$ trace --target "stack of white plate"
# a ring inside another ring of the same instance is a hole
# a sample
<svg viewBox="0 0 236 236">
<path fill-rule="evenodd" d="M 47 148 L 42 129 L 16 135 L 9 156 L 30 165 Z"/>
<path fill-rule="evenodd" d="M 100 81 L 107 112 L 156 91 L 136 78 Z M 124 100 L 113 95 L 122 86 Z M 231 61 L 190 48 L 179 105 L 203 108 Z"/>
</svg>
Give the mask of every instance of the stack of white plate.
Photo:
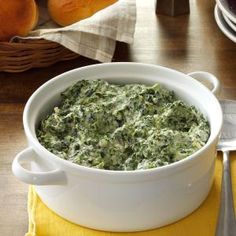
<svg viewBox="0 0 236 236">
<path fill-rule="evenodd" d="M 215 13 L 214 11 L 215 17 L 215 19 L 217 24 L 223 33 L 230 39 L 234 42 L 236 42 L 236 0 L 216 0 L 217 3 L 215 7 Z"/>
</svg>

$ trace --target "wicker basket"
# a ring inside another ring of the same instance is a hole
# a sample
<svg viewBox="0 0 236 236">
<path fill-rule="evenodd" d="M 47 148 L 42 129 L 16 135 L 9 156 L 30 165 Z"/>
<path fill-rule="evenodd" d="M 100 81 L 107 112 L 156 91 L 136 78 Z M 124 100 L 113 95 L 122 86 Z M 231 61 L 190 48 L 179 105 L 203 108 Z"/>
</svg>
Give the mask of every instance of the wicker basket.
<svg viewBox="0 0 236 236">
<path fill-rule="evenodd" d="M 33 40 L 19 40 L 16 42 L 8 43 L 10 42 L 0 42 L 0 71 L 11 72 L 22 72 L 34 67 L 46 67 L 51 65 L 59 61 L 70 60 L 78 57 L 79 55 L 73 52 L 59 44 L 54 42 L 41 39 Z"/>
</svg>

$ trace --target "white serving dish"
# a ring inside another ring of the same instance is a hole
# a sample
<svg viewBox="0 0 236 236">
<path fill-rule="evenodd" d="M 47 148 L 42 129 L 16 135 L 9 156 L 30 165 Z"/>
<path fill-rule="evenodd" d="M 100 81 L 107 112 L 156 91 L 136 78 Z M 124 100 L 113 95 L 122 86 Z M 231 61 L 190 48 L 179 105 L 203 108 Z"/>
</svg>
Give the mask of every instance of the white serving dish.
<svg viewBox="0 0 236 236">
<path fill-rule="evenodd" d="M 25 106 L 23 117 L 24 130 L 30 146 L 16 156 L 12 166 L 13 173 L 23 182 L 35 185 L 36 192 L 45 204 L 52 210 L 63 218 L 80 225 L 100 230 L 115 231 L 140 231 L 154 228 L 169 224 L 183 218 L 198 208 L 207 196 L 212 185 L 216 153 L 216 147 L 222 125 L 222 111 L 218 101 L 212 92 L 192 77 L 213 83 L 214 92 L 218 91 L 218 80 L 212 75 L 205 72 L 194 72 L 190 76 L 174 70 L 159 66 L 136 63 L 109 63 L 89 66 L 73 70 L 60 75 L 47 82 L 34 92 Z M 104 79 L 112 83 L 142 83 L 151 85 L 157 82 L 172 90 L 185 101 L 197 107 L 209 120 L 211 128 L 211 135 L 206 145 L 198 151 L 185 159 L 166 166 L 147 170 L 129 171 L 113 171 L 90 168 L 74 164 L 64 160 L 47 151 L 38 141 L 35 134 L 35 130 L 40 119 L 46 116 L 59 101 L 60 93 L 80 79 Z M 30 169 L 24 169 L 23 162 L 32 164 Z"/>
<path fill-rule="evenodd" d="M 217 24 L 220 29 L 228 38 L 234 42 L 236 42 L 236 33 L 226 22 L 220 9 L 217 4 L 216 4 L 214 12 L 215 19 Z"/>
<path fill-rule="evenodd" d="M 231 21 L 223 12 L 222 14 L 225 21 L 228 25 L 235 33 L 236 36 L 236 24 Z"/>
<path fill-rule="evenodd" d="M 223 14 L 227 16 L 230 20 L 236 24 L 236 1 L 234 0 L 216 0 L 217 4 L 222 12 L 223 12 Z"/>
</svg>

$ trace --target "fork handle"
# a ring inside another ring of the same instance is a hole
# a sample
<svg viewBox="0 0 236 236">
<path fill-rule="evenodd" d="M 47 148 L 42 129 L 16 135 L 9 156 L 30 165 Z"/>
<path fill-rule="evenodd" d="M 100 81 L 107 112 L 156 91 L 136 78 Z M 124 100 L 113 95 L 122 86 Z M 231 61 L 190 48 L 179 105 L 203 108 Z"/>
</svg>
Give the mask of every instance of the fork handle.
<svg viewBox="0 0 236 236">
<path fill-rule="evenodd" d="M 233 197 L 232 188 L 231 177 L 230 162 L 229 155 L 229 151 L 223 151 L 223 168 L 221 192 L 220 206 L 217 225 L 216 232 L 215 236 L 235 236 L 236 234 L 236 226 L 234 208 Z"/>
</svg>

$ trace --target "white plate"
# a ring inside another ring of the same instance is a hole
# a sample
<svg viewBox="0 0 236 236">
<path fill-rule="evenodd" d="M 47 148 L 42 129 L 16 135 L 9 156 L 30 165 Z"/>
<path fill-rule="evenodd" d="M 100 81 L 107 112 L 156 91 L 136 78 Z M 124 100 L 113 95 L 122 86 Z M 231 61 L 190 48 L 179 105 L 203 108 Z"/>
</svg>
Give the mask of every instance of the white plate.
<svg viewBox="0 0 236 236">
<path fill-rule="evenodd" d="M 216 0 L 217 3 L 220 9 L 223 13 L 225 15 L 233 22 L 236 24 L 236 1 L 234 0 Z"/>
<path fill-rule="evenodd" d="M 227 24 L 236 32 L 236 24 L 234 23 L 222 12 L 223 17 Z"/>
<path fill-rule="evenodd" d="M 236 43 L 236 32 L 233 31 L 225 21 L 222 13 L 218 6 L 216 4 L 214 12 L 216 22 L 218 26 L 225 35 L 234 42 Z"/>
</svg>

